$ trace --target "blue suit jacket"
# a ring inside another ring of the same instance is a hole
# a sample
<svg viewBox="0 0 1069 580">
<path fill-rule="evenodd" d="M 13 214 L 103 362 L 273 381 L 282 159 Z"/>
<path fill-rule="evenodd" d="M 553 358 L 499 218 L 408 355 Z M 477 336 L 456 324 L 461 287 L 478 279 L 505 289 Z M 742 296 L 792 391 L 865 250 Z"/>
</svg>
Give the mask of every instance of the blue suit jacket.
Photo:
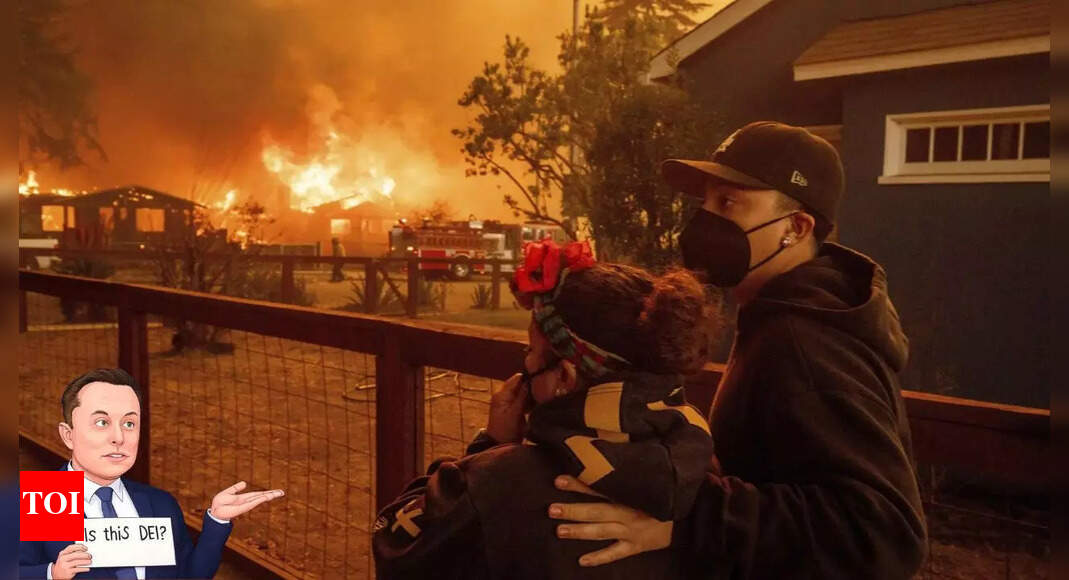
<svg viewBox="0 0 1069 580">
<path fill-rule="evenodd" d="M 123 478 L 122 482 L 131 497 L 140 517 L 167 517 L 171 518 L 176 559 L 176 566 L 145 566 L 145 578 L 213 578 L 219 566 L 223 548 L 232 528 L 232 524 L 219 524 L 205 513 L 201 534 L 195 546 L 189 535 L 180 506 L 174 497 L 166 491 Z M 46 579 L 48 564 L 55 562 L 60 551 L 74 542 L 48 541 L 22 541 L 19 546 L 20 578 Z M 83 572 L 75 576 L 76 580 L 91 578 L 114 578 L 113 568 L 92 568 L 87 572 Z"/>
</svg>

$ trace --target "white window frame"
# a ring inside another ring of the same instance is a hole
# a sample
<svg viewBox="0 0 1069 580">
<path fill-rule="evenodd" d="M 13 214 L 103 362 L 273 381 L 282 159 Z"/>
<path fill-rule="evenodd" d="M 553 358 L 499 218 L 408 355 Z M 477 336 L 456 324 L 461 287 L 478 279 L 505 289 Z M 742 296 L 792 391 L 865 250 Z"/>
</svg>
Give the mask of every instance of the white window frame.
<svg viewBox="0 0 1069 580">
<path fill-rule="evenodd" d="M 906 162 L 906 134 L 909 129 L 932 128 L 929 139 L 930 157 L 934 142 L 935 128 L 976 124 L 988 124 L 988 158 L 991 154 L 992 124 L 1017 123 L 1021 126 L 1018 143 L 1018 156 L 1020 157 L 1024 142 L 1023 123 L 1050 121 L 1050 104 L 1024 106 L 886 115 L 883 174 L 877 180 L 879 184 L 926 183 L 1033 182 L 1050 182 L 1051 159 L 986 160 L 982 161 Z M 962 137 L 959 128 L 958 157 L 961 155 Z"/>
</svg>

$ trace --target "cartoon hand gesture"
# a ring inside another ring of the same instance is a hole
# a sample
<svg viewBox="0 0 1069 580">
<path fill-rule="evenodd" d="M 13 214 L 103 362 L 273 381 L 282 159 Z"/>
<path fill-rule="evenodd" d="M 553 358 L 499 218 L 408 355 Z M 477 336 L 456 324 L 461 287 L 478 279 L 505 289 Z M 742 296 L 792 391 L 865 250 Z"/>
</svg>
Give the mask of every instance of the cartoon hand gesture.
<svg viewBox="0 0 1069 580">
<path fill-rule="evenodd" d="M 92 558 L 84 544 L 75 543 L 66 547 L 58 554 L 57 559 L 52 565 L 51 570 L 51 577 L 54 580 L 68 580 L 83 572 L 87 572 L 91 569 L 87 566 L 91 563 Z"/>
<path fill-rule="evenodd" d="M 217 493 L 211 502 L 211 515 L 221 520 L 229 520 L 247 512 L 261 504 L 283 496 L 285 492 L 280 489 L 239 494 L 238 492 L 246 487 L 246 482 L 241 481 Z"/>
</svg>

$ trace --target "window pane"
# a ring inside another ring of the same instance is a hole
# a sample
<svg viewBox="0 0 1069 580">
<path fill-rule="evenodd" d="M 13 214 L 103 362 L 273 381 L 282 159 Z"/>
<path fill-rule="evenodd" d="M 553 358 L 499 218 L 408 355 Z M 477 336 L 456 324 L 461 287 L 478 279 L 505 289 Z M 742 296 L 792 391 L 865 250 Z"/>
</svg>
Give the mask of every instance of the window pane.
<svg viewBox="0 0 1069 580">
<path fill-rule="evenodd" d="M 1018 159 L 1018 154 L 1019 124 L 1015 123 L 1010 124 L 1005 123 L 993 125 L 993 130 L 991 160 L 1013 160 Z"/>
<path fill-rule="evenodd" d="M 908 163 L 921 162 L 929 162 L 930 128 L 923 128 L 921 129 L 908 129 L 906 135 L 906 157 L 905 161 Z"/>
<path fill-rule="evenodd" d="M 164 232 L 164 211 L 161 209 L 147 208 L 136 208 L 135 217 L 136 229 L 140 232 Z"/>
<path fill-rule="evenodd" d="M 962 144 L 962 155 L 961 159 L 964 161 L 982 161 L 987 159 L 987 148 L 989 125 L 973 125 L 963 127 Z"/>
<path fill-rule="evenodd" d="M 933 161 L 957 161 L 958 133 L 959 129 L 956 125 L 952 127 L 940 127 L 935 129 L 933 156 Z"/>
<path fill-rule="evenodd" d="M 42 230 L 46 232 L 64 231 L 64 206 L 54 205 L 43 205 L 41 208 L 41 216 Z"/>
<path fill-rule="evenodd" d="M 349 235 L 351 232 L 351 221 L 348 219 L 335 219 L 330 219 L 330 231 L 332 235 Z"/>
<path fill-rule="evenodd" d="M 1050 157 L 1050 121 L 1040 122 L 1025 123 L 1025 129 L 1023 149 L 1023 159 L 1041 159 Z"/>
</svg>

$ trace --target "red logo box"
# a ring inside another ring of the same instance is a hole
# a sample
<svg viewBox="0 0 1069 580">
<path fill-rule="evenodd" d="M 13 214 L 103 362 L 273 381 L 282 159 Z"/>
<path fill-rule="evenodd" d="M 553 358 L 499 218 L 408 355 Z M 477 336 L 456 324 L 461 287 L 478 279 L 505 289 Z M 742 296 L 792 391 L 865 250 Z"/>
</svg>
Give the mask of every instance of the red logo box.
<svg viewBox="0 0 1069 580">
<path fill-rule="evenodd" d="M 21 471 L 20 476 L 20 541 L 84 541 L 84 495 L 83 471 Z"/>
</svg>

